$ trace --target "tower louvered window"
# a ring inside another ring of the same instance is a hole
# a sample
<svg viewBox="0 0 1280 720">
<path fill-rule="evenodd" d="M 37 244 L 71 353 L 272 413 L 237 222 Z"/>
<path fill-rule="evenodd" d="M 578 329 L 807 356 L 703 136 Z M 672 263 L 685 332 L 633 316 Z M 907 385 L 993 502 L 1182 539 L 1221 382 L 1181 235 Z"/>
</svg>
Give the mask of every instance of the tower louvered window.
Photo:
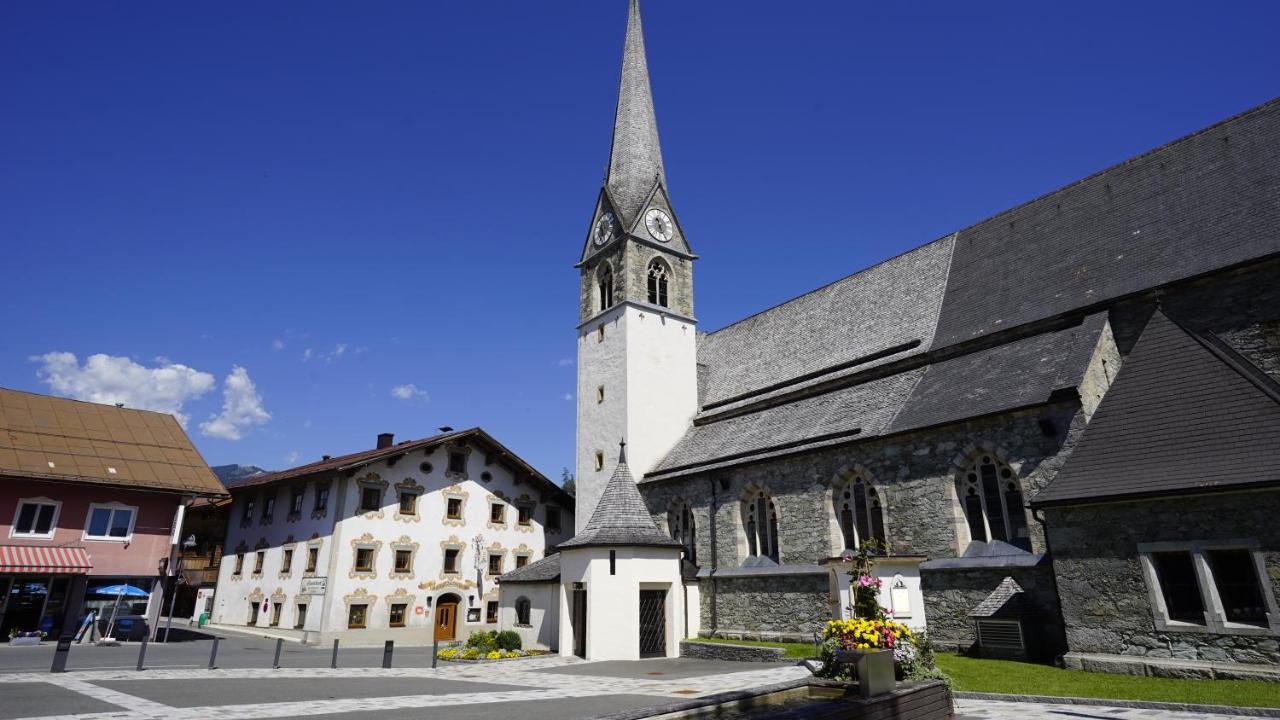
<svg viewBox="0 0 1280 720">
<path fill-rule="evenodd" d="M 875 541 L 882 552 L 886 548 L 886 543 L 882 503 L 877 490 L 859 476 L 844 485 L 837 487 L 834 498 L 836 515 L 843 539 L 845 550 L 857 551 L 864 542 Z"/>
<path fill-rule="evenodd" d="M 754 557 L 765 557 L 779 563 L 778 532 L 778 522 L 776 506 L 773 499 L 761 490 L 748 499 L 744 512 L 744 521 L 748 544 L 748 555 Z"/>
<path fill-rule="evenodd" d="M 614 302 L 614 289 L 613 274 L 609 266 L 605 264 L 602 268 L 598 276 L 598 287 L 600 310 L 603 311 L 613 306 Z"/>
<path fill-rule="evenodd" d="M 650 304 L 669 308 L 668 296 L 669 272 L 665 263 L 658 259 L 654 259 L 648 266 L 647 279 L 647 297 Z"/>
<path fill-rule="evenodd" d="M 960 484 L 960 499 L 972 541 L 1000 540 L 1030 551 L 1030 542 L 1023 497 L 1019 481 L 1007 464 L 989 455 L 985 455 L 975 459 L 967 469 Z"/>
</svg>

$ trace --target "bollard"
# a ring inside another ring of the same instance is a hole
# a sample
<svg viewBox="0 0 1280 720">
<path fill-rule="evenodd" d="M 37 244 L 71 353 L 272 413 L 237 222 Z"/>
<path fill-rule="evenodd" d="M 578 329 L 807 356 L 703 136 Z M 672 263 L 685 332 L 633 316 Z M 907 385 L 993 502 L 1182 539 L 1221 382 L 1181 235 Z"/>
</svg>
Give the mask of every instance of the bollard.
<svg viewBox="0 0 1280 720">
<path fill-rule="evenodd" d="M 142 671 L 144 667 L 145 656 L 148 644 L 148 637 L 144 636 L 141 641 L 139 653 L 136 668 L 137 671 Z"/>
<path fill-rule="evenodd" d="M 216 659 L 220 638 L 214 636 L 213 640 L 211 652 L 208 665 L 208 669 L 211 670 L 215 669 Z"/>
<path fill-rule="evenodd" d="M 69 654 L 70 646 L 74 640 L 74 636 L 61 636 L 57 643 L 51 669 L 51 673 L 61 673 L 66 672 L 66 665 Z"/>
<path fill-rule="evenodd" d="M 331 669 L 338 669 L 338 659 L 339 639 L 335 638 L 333 642 L 333 646 L 331 664 Z"/>
<path fill-rule="evenodd" d="M 390 640 L 386 640 L 384 646 L 384 651 L 382 663 L 382 669 L 390 669 L 392 666 L 392 662 L 394 641 Z"/>
<path fill-rule="evenodd" d="M 433 641 L 431 660 L 431 668 L 435 669 L 437 665 L 438 647 L 439 643 L 438 639 Z"/>
<path fill-rule="evenodd" d="M 284 640 L 278 637 L 277 641 L 273 663 L 273 669 L 279 669 L 280 665 L 280 659 Z"/>
</svg>

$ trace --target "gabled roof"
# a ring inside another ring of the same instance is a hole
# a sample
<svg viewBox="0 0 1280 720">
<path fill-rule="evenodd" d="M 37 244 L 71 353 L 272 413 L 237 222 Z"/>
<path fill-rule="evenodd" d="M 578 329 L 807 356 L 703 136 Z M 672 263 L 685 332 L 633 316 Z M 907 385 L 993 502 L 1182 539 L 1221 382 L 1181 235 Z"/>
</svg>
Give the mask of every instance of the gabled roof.
<svg viewBox="0 0 1280 720">
<path fill-rule="evenodd" d="M 1024 589 L 1011 577 L 1005 577 L 996 589 L 986 598 L 968 613 L 969 617 L 978 618 L 1005 617 L 1024 615 L 1035 610 L 1029 605 Z"/>
<path fill-rule="evenodd" d="M 558 546 L 562 551 L 577 548 L 606 546 L 630 546 L 682 548 L 681 544 L 658 529 L 637 489 L 625 459 L 624 447 L 613 474 L 604 489 L 591 517 L 580 533 Z"/>
<path fill-rule="evenodd" d="M 498 580 L 500 585 L 505 585 L 523 583 L 547 583 L 559 581 L 561 568 L 560 555 L 557 553 L 501 575 Z"/>
<path fill-rule="evenodd" d="M 1079 442 L 1049 485 L 1032 499 L 1032 505 L 1064 504 L 1280 484 L 1280 390 L 1275 381 L 1212 336 L 1202 336 L 1177 324 L 1162 312 L 1156 310 L 1099 405 Z"/>
<path fill-rule="evenodd" d="M 663 172 L 662 158 L 647 65 L 641 20 L 637 0 L 630 1 L 613 134 L 606 184 L 625 225 L 632 223 Z"/>
<path fill-rule="evenodd" d="M 250 477 L 232 487 L 235 492 L 304 477 L 330 475 L 341 472 L 354 470 L 368 464 L 410 452 L 432 448 L 448 443 L 474 441 L 492 451 L 496 458 L 506 462 L 541 488 L 555 495 L 558 503 L 567 508 L 573 508 L 573 498 L 479 427 L 460 431 L 452 431 L 416 440 L 404 441 L 385 448 L 377 448 L 338 456 L 280 471 Z"/>
<path fill-rule="evenodd" d="M 82 482 L 122 487 L 221 496 L 226 492 L 175 418 L 169 414 L 66 399 L 0 388 L 0 477 L 9 483 L 26 479 Z"/>
</svg>

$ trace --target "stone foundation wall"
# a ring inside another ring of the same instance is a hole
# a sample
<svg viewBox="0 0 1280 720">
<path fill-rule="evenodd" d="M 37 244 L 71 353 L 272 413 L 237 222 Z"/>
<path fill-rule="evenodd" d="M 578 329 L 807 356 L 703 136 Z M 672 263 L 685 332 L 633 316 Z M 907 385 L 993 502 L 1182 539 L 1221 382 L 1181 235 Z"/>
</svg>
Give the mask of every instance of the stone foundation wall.
<svg viewBox="0 0 1280 720">
<path fill-rule="evenodd" d="M 813 632 L 819 632 L 831 616 L 829 581 L 827 575 L 797 575 L 726 578 L 717 579 L 714 594 L 709 580 L 701 580 L 700 589 L 703 631 L 723 638 L 804 642 L 812 642 Z M 711 602 L 715 603 L 717 623 L 712 625 Z"/>
<path fill-rule="evenodd" d="M 976 642 L 975 622 L 967 614 L 991 593 L 1005 577 L 1012 577 L 1025 591 L 1040 614 L 1032 625 L 1041 632 L 1038 654 L 1045 659 L 1055 657 L 1065 650 L 1065 641 L 1058 613 L 1058 599 L 1054 589 L 1053 569 L 1044 563 L 1033 567 L 1000 567 L 921 569 L 921 581 L 925 602 L 929 636 L 939 650 L 968 652 Z"/>
<path fill-rule="evenodd" d="M 702 659 L 721 660 L 743 662 L 754 662 L 777 663 L 783 661 L 785 651 L 781 648 L 738 645 L 691 641 L 680 641 L 680 653 L 682 657 Z"/>
<path fill-rule="evenodd" d="M 1140 565 L 1138 543 L 1197 540 L 1256 540 L 1264 554 L 1267 578 L 1275 597 L 1280 595 L 1280 490 L 1268 490 L 1044 510 L 1054 554 L 1054 567 L 1060 592 L 1068 645 L 1073 652 L 1257 664 L 1280 664 L 1280 638 L 1273 634 L 1238 635 L 1157 630 L 1149 593 Z"/>
</svg>

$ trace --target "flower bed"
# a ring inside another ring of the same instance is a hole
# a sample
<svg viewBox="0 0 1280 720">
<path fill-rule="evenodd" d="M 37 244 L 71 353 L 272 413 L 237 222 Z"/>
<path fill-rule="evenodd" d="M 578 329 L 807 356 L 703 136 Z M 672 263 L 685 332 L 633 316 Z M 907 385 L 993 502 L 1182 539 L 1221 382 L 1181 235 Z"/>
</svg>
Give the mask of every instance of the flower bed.
<svg viewBox="0 0 1280 720">
<path fill-rule="evenodd" d="M 459 647 L 455 646 L 440 650 L 437 655 L 438 659 L 456 662 L 480 663 L 536 657 L 548 654 L 547 651 L 535 650 L 525 650 L 509 651 L 495 650 L 483 652 L 475 648 Z"/>
</svg>

